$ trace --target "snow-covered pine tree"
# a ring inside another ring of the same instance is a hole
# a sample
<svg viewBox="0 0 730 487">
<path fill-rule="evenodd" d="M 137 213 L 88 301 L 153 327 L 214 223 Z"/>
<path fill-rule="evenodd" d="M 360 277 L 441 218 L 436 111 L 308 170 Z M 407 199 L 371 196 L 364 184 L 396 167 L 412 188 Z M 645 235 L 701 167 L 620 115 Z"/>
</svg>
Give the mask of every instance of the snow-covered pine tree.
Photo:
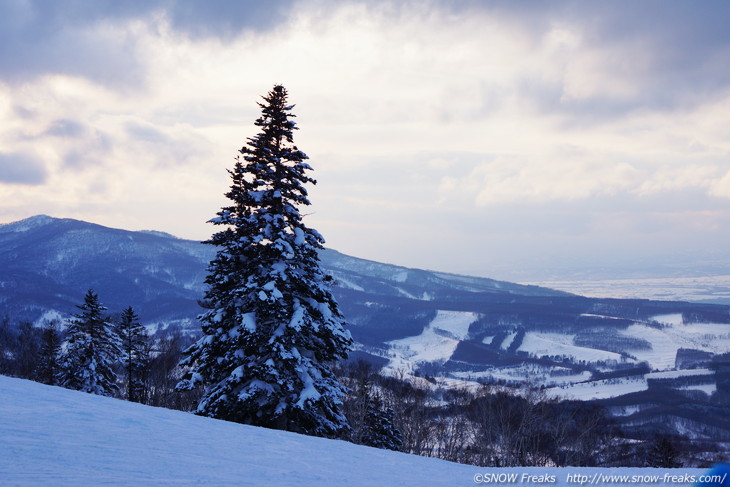
<svg viewBox="0 0 730 487">
<path fill-rule="evenodd" d="M 126 376 L 126 386 L 127 400 L 135 402 L 143 402 L 145 390 L 145 374 L 148 365 L 147 348 L 146 343 L 148 338 L 144 328 L 139 321 L 139 317 L 131 306 L 122 311 L 118 326 L 118 331 L 121 341 L 122 361 Z"/>
<path fill-rule="evenodd" d="M 107 309 L 100 304 L 98 295 L 90 289 L 85 296 L 83 305 L 76 306 L 81 310 L 69 324 L 65 349 L 61 361 L 61 370 L 59 374 L 59 385 L 69 388 L 100 395 L 111 396 L 117 391 L 116 376 L 114 369 L 119 360 L 120 353 L 119 338 L 113 326 L 102 313 Z"/>
<path fill-rule="evenodd" d="M 305 174 L 312 168 L 304 161 L 309 158 L 293 144 L 293 132 L 296 128 L 284 86 L 276 85 L 259 104 L 262 113 L 255 123 L 262 130 L 242 148 L 230 173 L 233 182 L 227 195 L 232 204 L 221 209 L 211 223 L 225 227 L 208 241 L 219 249 L 209 268 L 205 301 L 208 311 L 201 315 L 203 337 L 186 351 L 181 365 L 192 367 L 178 387 L 187 390 L 201 383 L 207 387 L 195 413 L 232 421 L 319 436 L 337 436 L 349 427 L 341 410 L 343 390 L 329 367 L 332 362 L 346 357 L 352 341 L 336 302 L 329 289 L 330 278 L 320 269 L 318 253 L 325 241 L 320 234 L 304 224 L 298 208 L 310 204 L 305 184 L 317 182 Z"/>
</svg>

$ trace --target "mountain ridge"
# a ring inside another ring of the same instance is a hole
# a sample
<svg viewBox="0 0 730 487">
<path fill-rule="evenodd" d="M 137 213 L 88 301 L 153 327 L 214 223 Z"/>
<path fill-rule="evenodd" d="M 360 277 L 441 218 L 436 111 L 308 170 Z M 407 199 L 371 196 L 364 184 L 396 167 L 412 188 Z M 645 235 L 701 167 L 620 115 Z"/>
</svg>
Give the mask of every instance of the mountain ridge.
<svg viewBox="0 0 730 487">
<path fill-rule="evenodd" d="M 11 287 L 22 290 L 31 281 L 32 296 L 22 292 L 16 296 L 10 314 L 37 321 L 44 307 L 56 307 L 58 311 L 70 313 L 88 288 L 94 288 L 110 307 L 120 308 L 130 304 L 140 308 L 143 318 L 153 321 L 177 321 L 194 318 L 198 311 L 197 300 L 202 298 L 205 288 L 203 282 L 208 264 L 215 254 L 214 247 L 153 230 L 133 231 L 108 227 L 80 220 L 38 215 L 0 226 L 0 268 L 5 271 L 0 279 L 0 310 L 8 305 L 7 289 Z M 483 278 L 408 268 L 354 257 L 326 248 L 321 254 L 322 266 L 336 278 L 336 286 L 347 289 L 398 295 L 412 299 L 425 299 L 444 291 L 492 292 L 537 295 L 568 295 L 563 292 Z M 175 302 L 180 309 L 176 312 L 153 309 L 158 295 Z M 46 304 L 38 306 L 39 295 Z"/>
</svg>

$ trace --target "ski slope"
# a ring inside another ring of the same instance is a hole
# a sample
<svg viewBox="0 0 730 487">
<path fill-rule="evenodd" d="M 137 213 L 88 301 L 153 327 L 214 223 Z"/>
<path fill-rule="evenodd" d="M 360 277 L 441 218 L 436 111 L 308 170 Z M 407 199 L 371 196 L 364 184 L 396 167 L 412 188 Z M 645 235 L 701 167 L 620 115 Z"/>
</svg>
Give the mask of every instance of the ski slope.
<svg viewBox="0 0 730 487">
<path fill-rule="evenodd" d="M 546 389 L 547 394 L 551 397 L 555 398 L 586 401 L 590 400 L 605 399 L 620 396 L 631 393 L 646 390 L 648 387 L 646 379 L 642 376 L 617 379 L 609 379 L 578 383 Z"/>
<path fill-rule="evenodd" d="M 526 333 L 518 350 L 525 352 L 537 357 L 548 356 L 562 356 L 569 357 L 575 362 L 583 361 L 587 363 L 592 363 L 600 361 L 613 360 L 618 361 L 621 359 L 621 355 L 617 353 L 578 346 L 572 344 L 575 335 L 558 333 L 542 332 L 533 332 L 531 331 Z"/>
<path fill-rule="evenodd" d="M 446 362 L 452 355 L 460 342 L 468 337 L 470 325 L 480 317 L 477 313 L 469 312 L 438 310 L 432 321 L 428 324 L 420 335 L 387 342 L 391 346 L 389 362 L 385 372 L 392 373 L 401 371 L 412 373 L 419 364 L 430 362 Z"/>
<path fill-rule="evenodd" d="M 0 376 L 0 486 L 165 486 L 346 486 L 350 487 L 415 486 L 467 486 L 484 484 L 485 475 L 499 473 L 518 475 L 513 485 L 535 485 L 523 480 L 522 475 L 555 476 L 550 485 L 568 485 L 568 475 L 661 475 L 665 473 L 699 475 L 704 472 L 696 469 L 663 469 L 534 468 L 487 469 L 354 445 L 343 441 L 316 438 L 215 420 L 177 411 L 166 410 Z M 628 482 L 633 486 L 652 485 L 656 487 L 657 482 Z M 622 485 L 614 480 L 610 485 Z M 691 484 L 671 483 L 676 486 Z"/>
</svg>

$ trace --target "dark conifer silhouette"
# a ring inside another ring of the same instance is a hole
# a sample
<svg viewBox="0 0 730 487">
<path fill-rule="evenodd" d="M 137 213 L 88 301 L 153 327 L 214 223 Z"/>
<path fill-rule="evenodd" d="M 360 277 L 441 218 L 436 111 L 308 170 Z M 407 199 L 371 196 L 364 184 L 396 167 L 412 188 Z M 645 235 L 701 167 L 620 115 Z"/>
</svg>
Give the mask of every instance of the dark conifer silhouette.
<svg viewBox="0 0 730 487">
<path fill-rule="evenodd" d="M 145 389 L 145 377 L 148 363 L 147 344 L 147 336 L 144 328 L 139 321 L 139 318 L 131 306 L 123 310 L 119 323 L 118 331 L 121 340 L 122 360 L 126 377 L 127 400 L 137 402 L 143 402 Z"/>
<path fill-rule="evenodd" d="M 35 380 L 42 383 L 50 385 L 56 385 L 57 381 L 57 377 L 60 371 L 60 365 L 61 339 L 59 335 L 57 322 L 51 321 L 44 326 L 41 335 L 41 340 L 39 356 L 35 374 Z"/>
</svg>

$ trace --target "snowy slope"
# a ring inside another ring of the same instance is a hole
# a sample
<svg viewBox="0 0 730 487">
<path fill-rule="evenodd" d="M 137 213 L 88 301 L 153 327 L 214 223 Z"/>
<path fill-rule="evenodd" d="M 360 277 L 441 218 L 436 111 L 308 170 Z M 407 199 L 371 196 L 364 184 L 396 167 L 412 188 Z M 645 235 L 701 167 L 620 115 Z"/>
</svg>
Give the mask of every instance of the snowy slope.
<svg viewBox="0 0 730 487">
<path fill-rule="evenodd" d="M 696 469 L 592 469 L 520 468 L 496 470 L 449 463 L 444 461 L 358 446 L 340 441 L 315 438 L 203 418 L 186 413 L 150 407 L 0 376 L 0 482 L 4 486 L 65 486 L 132 485 L 137 486 L 168 485 L 261 486 L 440 486 L 479 485 L 485 483 L 482 476 L 492 474 L 517 474 L 517 480 L 511 484 L 534 485 L 522 479 L 522 475 L 555 475 L 554 485 L 568 485 L 568 475 L 620 475 L 659 476 L 646 482 L 605 482 L 614 485 L 658 485 L 665 473 L 699 475 L 704 472 Z M 671 483 L 678 486 L 692 483 Z"/>
</svg>

